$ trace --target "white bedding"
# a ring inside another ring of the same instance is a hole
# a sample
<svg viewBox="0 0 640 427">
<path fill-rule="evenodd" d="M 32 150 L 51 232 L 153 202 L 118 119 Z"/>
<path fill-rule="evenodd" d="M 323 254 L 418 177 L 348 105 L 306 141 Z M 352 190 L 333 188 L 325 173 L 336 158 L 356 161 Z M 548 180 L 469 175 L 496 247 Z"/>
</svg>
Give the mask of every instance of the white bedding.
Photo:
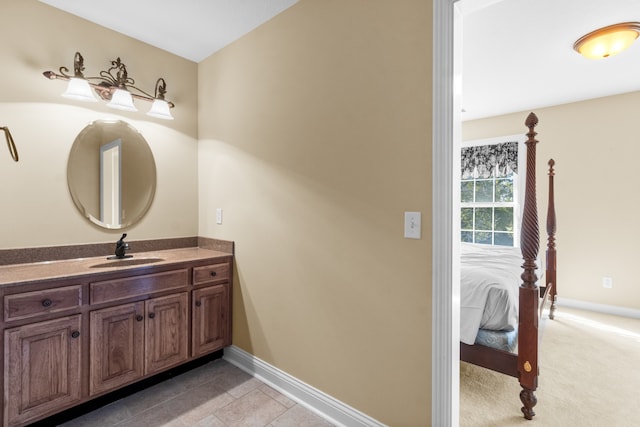
<svg viewBox="0 0 640 427">
<path fill-rule="evenodd" d="M 476 245 L 461 243 L 461 287 L 460 340 L 467 344 L 474 344 L 479 329 L 511 331 L 517 329 L 518 317 L 518 291 L 521 279 L 523 259 L 520 248 Z"/>
</svg>

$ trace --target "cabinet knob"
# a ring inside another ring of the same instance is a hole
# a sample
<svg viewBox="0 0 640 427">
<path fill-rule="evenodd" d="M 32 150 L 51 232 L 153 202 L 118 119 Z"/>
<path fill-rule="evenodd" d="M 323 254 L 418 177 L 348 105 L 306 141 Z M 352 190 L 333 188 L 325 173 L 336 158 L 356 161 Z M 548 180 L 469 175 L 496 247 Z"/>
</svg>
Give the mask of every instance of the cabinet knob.
<svg viewBox="0 0 640 427">
<path fill-rule="evenodd" d="M 71 333 L 71 337 L 74 338 L 74 339 L 79 337 L 80 336 L 80 332 L 78 331 L 74 331 Z"/>
<path fill-rule="evenodd" d="M 215 277 L 217 274 L 217 272 L 215 271 L 211 271 L 210 275 L 213 277 Z"/>
<path fill-rule="evenodd" d="M 195 302 L 196 307 L 200 307 L 202 304 L 202 302 L 198 300 L 198 301 Z"/>
<path fill-rule="evenodd" d="M 136 314 L 136 319 L 137 321 L 141 321 L 145 318 L 143 316 L 138 314 L 137 316 Z"/>
<path fill-rule="evenodd" d="M 42 306 L 45 307 L 50 307 L 52 304 L 52 300 L 47 298 L 42 301 Z"/>
<path fill-rule="evenodd" d="M 155 317 L 155 313 L 151 312 L 150 314 L 149 312 L 149 318 L 152 319 Z"/>
</svg>

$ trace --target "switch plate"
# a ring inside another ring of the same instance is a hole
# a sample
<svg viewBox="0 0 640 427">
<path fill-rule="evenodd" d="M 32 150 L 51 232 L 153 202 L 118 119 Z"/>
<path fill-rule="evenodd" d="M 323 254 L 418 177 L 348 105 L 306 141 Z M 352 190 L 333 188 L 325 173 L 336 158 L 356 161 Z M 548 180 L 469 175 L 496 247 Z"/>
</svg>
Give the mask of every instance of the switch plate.
<svg viewBox="0 0 640 427">
<path fill-rule="evenodd" d="M 404 233 L 405 238 L 417 239 L 421 239 L 421 212 L 405 212 Z"/>
<path fill-rule="evenodd" d="M 222 208 L 217 208 L 216 211 L 216 224 L 222 224 Z"/>
</svg>

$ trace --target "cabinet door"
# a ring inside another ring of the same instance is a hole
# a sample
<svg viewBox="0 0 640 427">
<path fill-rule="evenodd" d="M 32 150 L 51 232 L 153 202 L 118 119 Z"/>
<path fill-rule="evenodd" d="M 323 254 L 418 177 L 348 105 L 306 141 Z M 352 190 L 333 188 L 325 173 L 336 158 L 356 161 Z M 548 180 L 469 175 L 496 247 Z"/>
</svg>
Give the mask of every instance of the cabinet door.
<svg viewBox="0 0 640 427">
<path fill-rule="evenodd" d="M 155 372 L 187 360 L 188 356 L 188 323 L 187 314 L 188 302 L 187 292 L 152 299 L 145 301 L 147 316 L 147 327 L 145 341 L 146 364 L 145 369 L 146 374 Z"/>
<path fill-rule="evenodd" d="M 225 284 L 199 289 L 193 291 L 192 328 L 193 328 L 192 343 L 192 355 L 196 357 L 214 351 L 218 350 L 230 344 L 229 301 L 228 285 Z"/>
<path fill-rule="evenodd" d="M 89 393 L 93 395 L 117 388 L 135 380 L 143 375 L 144 327 L 144 302 L 138 302 L 94 311 L 90 313 L 91 336 L 90 341 L 90 372 Z"/>
<path fill-rule="evenodd" d="M 4 369 L 5 425 L 15 425 L 25 423 L 55 412 L 80 400 L 81 390 L 81 315 L 77 315 L 26 325 L 4 331 L 5 357 Z"/>
</svg>

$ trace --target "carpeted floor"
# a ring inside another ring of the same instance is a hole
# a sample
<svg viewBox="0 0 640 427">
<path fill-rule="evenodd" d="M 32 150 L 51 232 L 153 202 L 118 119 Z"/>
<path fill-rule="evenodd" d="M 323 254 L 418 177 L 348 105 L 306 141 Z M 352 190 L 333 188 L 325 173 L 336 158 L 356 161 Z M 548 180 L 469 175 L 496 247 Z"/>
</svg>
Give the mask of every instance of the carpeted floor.
<svg viewBox="0 0 640 427">
<path fill-rule="evenodd" d="M 510 426 L 551 427 L 615 427 L 640 426 L 640 320 L 559 307 L 554 320 L 546 320 L 541 347 L 540 374 L 537 395 L 536 415 L 532 421 L 525 420 L 520 411 L 521 403 L 519 399 L 520 388 L 517 379 L 462 362 L 460 368 L 460 426 L 466 427 Z"/>
</svg>

